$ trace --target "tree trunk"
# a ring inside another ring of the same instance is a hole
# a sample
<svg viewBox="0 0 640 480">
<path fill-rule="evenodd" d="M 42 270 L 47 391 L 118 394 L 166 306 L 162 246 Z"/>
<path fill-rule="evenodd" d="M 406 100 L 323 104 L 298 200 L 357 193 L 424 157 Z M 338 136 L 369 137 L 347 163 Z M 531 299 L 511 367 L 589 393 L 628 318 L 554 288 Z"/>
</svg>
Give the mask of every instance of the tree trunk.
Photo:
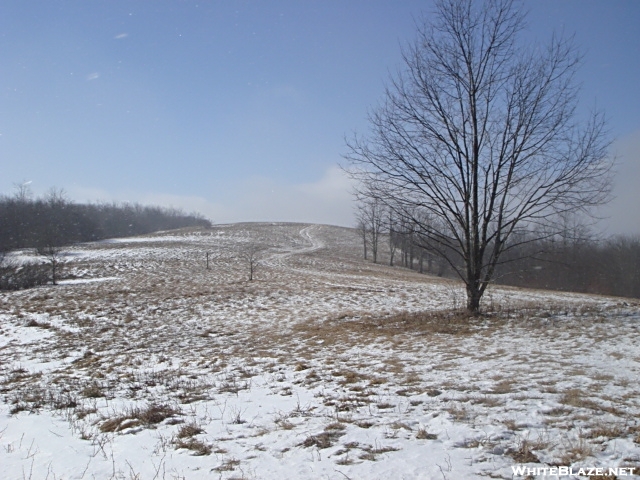
<svg viewBox="0 0 640 480">
<path fill-rule="evenodd" d="M 366 235 L 367 234 L 363 233 L 363 243 L 364 255 L 364 259 L 367 260 L 367 242 Z"/>
<path fill-rule="evenodd" d="M 482 293 L 479 280 L 474 280 L 468 283 L 466 288 L 467 296 L 467 310 L 471 315 L 475 316 L 479 316 L 480 306 L 480 300 L 482 296 Z"/>
</svg>

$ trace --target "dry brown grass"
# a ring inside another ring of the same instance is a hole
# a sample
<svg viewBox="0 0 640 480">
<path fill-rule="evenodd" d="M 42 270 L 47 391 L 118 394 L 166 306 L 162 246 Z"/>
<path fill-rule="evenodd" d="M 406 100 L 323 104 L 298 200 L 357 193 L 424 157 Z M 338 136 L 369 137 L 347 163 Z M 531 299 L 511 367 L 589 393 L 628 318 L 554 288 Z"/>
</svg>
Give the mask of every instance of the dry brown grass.
<svg viewBox="0 0 640 480">
<path fill-rule="evenodd" d="M 34 345 L 33 357 L 43 357 L 53 350 L 59 358 L 78 358 L 55 374 L 55 391 L 70 392 L 68 398 L 58 397 L 59 408 L 69 408 L 95 430 L 114 432 L 157 425 L 137 412 L 107 413 L 101 395 L 109 399 L 123 394 L 134 401 L 153 400 L 167 406 L 199 402 L 209 404 L 252 388 L 253 376 L 268 379 L 274 395 L 295 396 L 297 389 L 322 390 L 311 402 L 308 414 L 289 412 L 268 417 L 268 427 L 257 418 L 254 433 L 262 428 L 297 437 L 304 447 L 324 448 L 338 443 L 343 433 L 361 427 L 381 439 L 388 434 L 430 440 L 433 434 L 425 428 L 403 433 L 406 416 L 449 414 L 454 421 L 480 425 L 517 415 L 517 420 L 503 422 L 510 431 L 539 429 L 518 410 L 521 401 L 531 405 L 534 398 L 541 398 L 540 421 L 556 433 L 578 428 L 594 444 L 622 437 L 640 442 L 640 433 L 625 426 L 624 406 L 637 409 L 632 380 L 598 373 L 586 354 L 609 356 L 611 327 L 595 317 L 601 312 L 568 305 L 509 302 L 476 319 L 459 310 L 397 314 L 398 308 L 417 309 L 441 300 L 415 294 L 412 290 L 436 283 L 458 288 L 453 282 L 363 263 L 353 254 L 338 273 L 322 262 L 335 262 L 337 250 L 287 259 L 287 266 L 303 267 L 295 273 L 279 266 L 265 266 L 258 280 L 248 284 L 231 260 L 221 259 L 211 272 L 198 271 L 196 263 L 177 259 L 149 258 L 136 274 L 127 269 L 141 266 L 142 260 L 114 260 L 112 265 L 87 265 L 92 271 L 122 277 L 122 281 L 27 293 L 12 308 L 22 327 L 31 314 L 49 312 L 52 329 L 30 329 L 30 335 L 48 335 L 52 341 Z M 45 380 L 20 369 L 12 372 L 0 368 L 0 393 L 21 398 L 14 408 L 33 411 L 53 405 L 53 396 L 45 392 L 26 394 L 30 385 L 46 385 Z M 196 424 L 177 427 L 173 445 L 203 455 L 216 449 L 202 440 L 200 427 Z M 327 411 L 346 428 L 319 427 L 317 435 L 309 435 L 308 422 L 293 417 L 307 415 L 317 418 Z M 524 458 L 542 448 L 528 439 L 512 447 L 512 454 Z M 343 446 L 338 465 L 360 462 L 352 447 Z M 237 410 L 232 418 L 226 410 L 223 429 L 247 431 L 232 424 L 245 421 Z M 596 412 L 625 429 L 591 426 Z M 363 459 L 374 460 L 384 448 L 362 447 Z M 237 468 L 233 459 L 218 466 L 220 472 Z M 536 341 L 550 344 L 549 352 L 535 349 Z M 565 350 L 568 338 L 580 339 L 577 346 Z M 81 334 L 64 332 L 65 324 L 79 330 Z M 163 418 L 167 429 L 172 431 L 170 416 Z M 599 391 L 591 379 L 608 388 Z M 587 315 L 576 320 L 569 317 L 578 313 Z M 585 387 L 564 390 L 567 384 Z M 501 440 L 501 449 L 514 440 Z M 640 358 L 621 350 L 628 359 Z M 149 374 L 150 366 L 162 366 Z M 341 279 L 340 272 L 354 276 Z"/>
<path fill-rule="evenodd" d="M 610 422 L 609 423 L 601 421 L 594 425 L 586 432 L 582 433 L 582 438 L 595 440 L 601 438 L 605 440 L 622 437 L 628 432 L 624 425 Z"/>
<path fill-rule="evenodd" d="M 366 445 L 358 447 L 364 452 L 358 457 L 363 460 L 374 461 L 378 460 L 377 456 L 382 454 L 399 450 L 399 448 L 391 446 L 384 446 L 376 444 L 376 445 Z"/>
<path fill-rule="evenodd" d="M 103 433 L 110 432 L 116 432 L 131 428 L 138 426 L 143 426 L 148 427 L 160 423 L 168 418 L 181 414 L 180 410 L 168 404 L 150 404 L 145 407 L 133 407 L 126 410 L 123 414 L 107 419 L 100 424 L 100 429 Z"/>
<path fill-rule="evenodd" d="M 463 405 L 454 404 L 454 405 L 449 406 L 445 409 L 451 416 L 454 421 L 460 422 L 469 420 L 471 416 L 469 410 Z"/>
<path fill-rule="evenodd" d="M 516 383 L 514 379 L 501 379 L 498 383 L 494 384 L 490 390 L 485 393 L 492 394 L 496 394 L 501 395 L 510 393 L 514 391 L 515 383 Z"/>
<path fill-rule="evenodd" d="M 213 470 L 217 472 L 226 472 L 235 470 L 241 463 L 241 461 L 237 459 L 233 458 L 229 459 L 227 459 L 223 461 L 220 465 L 214 468 Z"/>
<path fill-rule="evenodd" d="M 342 436 L 347 432 L 343 431 L 347 428 L 344 424 L 336 422 L 327 426 L 324 431 L 316 435 L 311 435 L 298 445 L 305 447 L 316 447 L 320 449 L 325 449 L 334 445 L 338 440 Z"/>
<path fill-rule="evenodd" d="M 605 405 L 604 403 L 593 400 L 590 396 L 597 392 L 591 391 L 588 394 L 581 389 L 570 389 L 565 391 L 560 400 L 563 404 L 578 408 L 588 409 L 601 412 L 606 412 L 618 416 L 624 416 L 625 412 L 612 405 Z"/>
<path fill-rule="evenodd" d="M 96 383 L 92 383 L 84 388 L 81 392 L 82 395 L 87 398 L 98 398 L 106 396 L 102 387 Z"/>
<path fill-rule="evenodd" d="M 523 464 L 526 463 L 538 463 L 539 461 L 538 457 L 533 453 L 533 448 L 531 444 L 525 439 L 520 439 L 515 447 L 507 451 L 507 454 L 513 458 L 515 462 Z"/>
<path fill-rule="evenodd" d="M 594 449 L 592 445 L 583 438 L 579 438 L 576 440 L 566 440 L 562 446 L 562 451 L 559 456 L 559 464 L 564 465 L 571 465 L 576 462 L 581 461 L 593 455 Z"/>
<path fill-rule="evenodd" d="M 204 432 L 204 431 L 199 425 L 194 422 L 191 422 L 180 427 L 179 431 L 176 435 L 177 438 L 185 438 L 194 436 Z"/>
<path fill-rule="evenodd" d="M 437 439 L 437 435 L 432 433 L 428 433 L 428 432 L 424 427 L 420 427 L 417 432 L 415 438 L 418 439 L 434 440 Z"/>
<path fill-rule="evenodd" d="M 202 456 L 211 454 L 213 449 L 210 445 L 200 440 L 189 437 L 191 438 L 179 439 L 173 442 L 176 449 L 186 449 L 192 451 L 194 456 Z"/>
</svg>

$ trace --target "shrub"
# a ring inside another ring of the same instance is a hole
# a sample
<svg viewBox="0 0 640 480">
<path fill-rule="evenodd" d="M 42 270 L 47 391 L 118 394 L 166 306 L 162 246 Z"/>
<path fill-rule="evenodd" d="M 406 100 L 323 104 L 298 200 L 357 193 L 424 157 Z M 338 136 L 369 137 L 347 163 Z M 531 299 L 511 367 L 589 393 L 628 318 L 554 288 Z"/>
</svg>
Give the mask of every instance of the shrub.
<svg viewBox="0 0 640 480">
<path fill-rule="evenodd" d="M 0 290 L 18 290 L 30 288 L 41 285 L 49 283 L 49 268 L 45 265 L 37 263 L 28 263 L 20 264 L 10 263 L 0 264 Z"/>
</svg>

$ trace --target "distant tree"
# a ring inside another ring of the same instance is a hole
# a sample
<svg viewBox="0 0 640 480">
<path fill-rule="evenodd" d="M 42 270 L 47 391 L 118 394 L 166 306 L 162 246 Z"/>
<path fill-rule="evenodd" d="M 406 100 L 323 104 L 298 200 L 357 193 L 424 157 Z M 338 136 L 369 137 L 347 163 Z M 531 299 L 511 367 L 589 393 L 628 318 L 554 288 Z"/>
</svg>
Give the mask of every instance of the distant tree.
<svg viewBox="0 0 640 480">
<path fill-rule="evenodd" d="M 370 247 L 373 262 L 377 264 L 380 239 L 383 233 L 385 223 L 385 211 L 382 203 L 376 200 L 375 196 L 369 195 L 360 195 L 357 205 L 357 212 L 356 216 L 358 220 L 359 229 L 363 237 L 365 252 L 365 260 L 367 257 L 367 246 Z"/>
<path fill-rule="evenodd" d="M 24 181 L 21 183 L 14 183 L 15 194 L 15 198 L 18 202 L 23 203 L 29 202 L 33 196 L 31 188 L 31 181 Z"/>
<path fill-rule="evenodd" d="M 368 258 L 368 250 L 367 246 L 368 242 L 367 235 L 367 225 L 365 219 L 361 217 L 361 212 L 357 212 L 356 222 L 356 230 L 362 241 L 363 249 L 363 257 L 366 261 Z"/>
<path fill-rule="evenodd" d="M 53 188 L 42 198 L 32 198 L 28 182 L 16 185 L 17 193 L 11 197 L 0 197 L 0 249 L 8 250 L 20 248 L 43 248 L 51 244 L 53 238 L 60 246 L 106 238 L 120 237 L 150 233 L 154 231 L 174 229 L 193 226 L 204 227 L 210 226 L 210 222 L 198 214 L 185 214 L 177 210 L 157 207 L 125 204 L 77 204 L 68 200 L 62 189 Z"/>
<path fill-rule="evenodd" d="M 45 258 L 50 267 L 51 277 L 51 281 L 53 285 L 57 285 L 60 275 L 62 267 L 64 264 L 64 258 L 62 246 L 48 245 L 44 245 L 37 248 L 37 253 Z"/>
<path fill-rule="evenodd" d="M 53 187 L 45 197 L 43 201 L 37 202 L 42 212 L 43 219 L 41 221 L 36 247 L 38 254 L 46 258 L 51 270 L 51 282 L 56 286 L 59 279 L 61 268 L 64 262 L 63 253 L 63 246 L 72 243 L 73 234 L 70 231 L 73 224 L 67 221 L 69 203 L 66 197 L 64 190 Z"/>
<path fill-rule="evenodd" d="M 1 275 L 0 288 L 5 289 L 27 288 L 50 281 L 57 285 L 64 262 L 64 249 L 71 244 L 105 238 L 149 233 L 155 231 L 194 226 L 210 226 L 210 222 L 198 214 L 185 214 L 179 210 L 148 206 L 122 204 L 76 204 L 70 201 L 63 190 L 54 187 L 43 197 L 33 199 L 29 181 L 15 184 L 16 193 L 10 196 L 0 196 L 0 256 L 14 249 L 32 248 L 45 259 L 46 265 L 35 263 L 27 265 L 3 265 Z"/>
<path fill-rule="evenodd" d="M 416 239 L 424 249 L 444 259 L 465 284 L 468 312 L 478 314 L 482 297 L 505 253 L 519 246 L 514 240 L 521 231 L 551 235 L 563 228 L 558 216 L 571 211 L 588 212 L 609 199 L 611 162 L 607 158 L 608 141 L 602 115 L 595 113 L 583 123 L 576 116 L 578 90 L 574 77 L 581 58 L 570 41 L 554 37 L 546 48 L 529 48 L 518 45 L 518 35 L 524 26 L 524 15 L 511 0 L 437 0 L 434 20 L 420 27 L 416 42 L 403 52 L 404 70 L 391 80 L 383 105 L 370 114 L 371 134 L 365 138 L 356 136 L 348 143 L 351 172 L 361 186 L 360 194 L 370 192 L 399 218 L 405 218 L 415 226 Z M 433 221 L 426 226 L 419 220 L 426 216 Z"/>
<path fill-rule="evenodd" d="M 256 243 L 249 243 L 242 249 L 239 255 L 245 266 L 248 268 L 249 274 L 248 280 L 253 282 L 256 271 L 261 264 L 264 258 L 264 253 L 267 248 Z"/>
<path fill-rule="evenodd" d="M 394 267 L 394 262 L 395 254 L 397 250 L 398 246 L 397 236 L 398 232 L 398 225 L 395 219 L 391 210 L 387 210 L 387 223 L 386 221 L 388 237 L 389 255 L 389 265 Z"/>
</svg>

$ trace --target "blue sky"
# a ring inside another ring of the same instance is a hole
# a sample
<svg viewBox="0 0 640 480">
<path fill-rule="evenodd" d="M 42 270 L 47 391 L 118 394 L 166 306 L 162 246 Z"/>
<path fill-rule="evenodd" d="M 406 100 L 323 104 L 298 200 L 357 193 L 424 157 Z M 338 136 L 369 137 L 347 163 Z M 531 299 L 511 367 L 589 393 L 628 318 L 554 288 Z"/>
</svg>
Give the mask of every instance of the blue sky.
<svg viewBox="0 0 640 480">
<path fill-rule="evenodd" d="M 344 135 L 367 131 L 366 114 L 381 99 L 386 80 L 400 65 L 400 47 L 414 38 L 415 20 L 432 9 L 429 1 L 179 1 L 104 1 L 8 0 L 0 5 L 0 156 L 0 193 L 11 193 L 14 184 L 28 179 L 35 193 L 43 193 L 52 186 L 63 188 L 73 200 L 136 201 L 198 210 L 216 222 L 250 221 L 309 221 L 349 225 L 353 222 L 348 181 L 337 167 L 345 150 Z M 539 0 L 524 2 L 530 19 L 523 41 L 546 41 L 554 31 L 573 34 L 586 55 L 579 79 L 583 84 L 582 105 L 585 110 L 596 107 L 606 112 L 619 161 L 615 202 L 604 212 L 612 216 L 606 226 L 612 232 L 640 232 L 640 200 L 635 183 L 640 180 L 640 1 Z"/>
</svg>

